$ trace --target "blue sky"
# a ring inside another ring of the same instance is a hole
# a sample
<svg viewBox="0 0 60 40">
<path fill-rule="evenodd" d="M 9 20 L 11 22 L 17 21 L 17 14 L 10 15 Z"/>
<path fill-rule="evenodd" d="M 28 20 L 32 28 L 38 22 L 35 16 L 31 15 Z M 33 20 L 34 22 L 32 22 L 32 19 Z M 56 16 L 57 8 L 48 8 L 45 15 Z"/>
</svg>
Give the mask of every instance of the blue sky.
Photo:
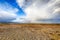
<svg viewBox="0 0 60 40">
<path fill-rule="evenodd" d="M 15 20 L 17 17 L 16 16 L 25 16 L 26 15 L 25 12 L 22 10 L 22 8 L 16 3 L 16 0 L 0 0 L 0 10 L 1 10 L 1 13 L 0 14 L 1 17 L 0 17 L 0 22 L 11 22 L 12 20 Z M 18 10 L 17 12 L 14 11 Z M 8 15 L 8 16 L 5 16 Z M 9 16 L 11 16 L 9 17 Z M 5 18 L 5 17 L 7 17 Z M 12 11 L 12 12 L 11 11 Z M 8 14 L 9 13 L 9 14 Z M 7 18 L 8 17 L 8 18 Z M 11 17 L 11 18 L 10 18 Z"/>
<path fill-rule="evenodd" d="M 0 0 L 0 3 L 3 4 L 7 5 L 8 4 L 12 6 L 11 7 L 19 9 L 19 12 L 18 10 L 17 15 L 24 15 L 25 14 L 21 7 L 17 4 L 16 0 Z M 6 2 L 7 4 L 5 4 Z"/>
<path fill-rule="evenodd" d="M 32 0 L 0 0 L 0 22 L 13 22 L 24 23 L 28 23 L 26 22 L 31 23 L 60 23 L 60 7 L 59 4 L 60 6 L 60 1 L 58 0 L 34 0 L 36 1 Z"/>
</svg>

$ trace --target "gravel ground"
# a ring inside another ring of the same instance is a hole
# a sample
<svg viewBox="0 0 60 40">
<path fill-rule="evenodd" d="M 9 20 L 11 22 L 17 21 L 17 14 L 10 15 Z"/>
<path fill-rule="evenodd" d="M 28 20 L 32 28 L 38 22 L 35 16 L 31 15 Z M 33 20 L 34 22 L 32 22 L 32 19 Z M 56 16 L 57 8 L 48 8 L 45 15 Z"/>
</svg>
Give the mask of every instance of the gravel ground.
<svg viewBox="0 0 60 40">
<path fill-rule="evenodd" d="M 37 28 L 25 27 L 17 27 L 15 28 L 0 28 L 0 40 L 60 40 L 60 28 Z"/>
</svg>

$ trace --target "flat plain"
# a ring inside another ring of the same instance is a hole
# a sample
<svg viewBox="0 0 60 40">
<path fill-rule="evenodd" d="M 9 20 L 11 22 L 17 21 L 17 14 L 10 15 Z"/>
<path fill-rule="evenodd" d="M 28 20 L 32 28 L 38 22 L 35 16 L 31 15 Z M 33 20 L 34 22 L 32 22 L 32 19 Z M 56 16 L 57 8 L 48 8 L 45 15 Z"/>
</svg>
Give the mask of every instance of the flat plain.
<svg viewBox="0 0 60 40">
<path fill-rule="evenodd" d="M 0 24 L 0 40 L 60 40 L 60 24 Z"/>
</svg>

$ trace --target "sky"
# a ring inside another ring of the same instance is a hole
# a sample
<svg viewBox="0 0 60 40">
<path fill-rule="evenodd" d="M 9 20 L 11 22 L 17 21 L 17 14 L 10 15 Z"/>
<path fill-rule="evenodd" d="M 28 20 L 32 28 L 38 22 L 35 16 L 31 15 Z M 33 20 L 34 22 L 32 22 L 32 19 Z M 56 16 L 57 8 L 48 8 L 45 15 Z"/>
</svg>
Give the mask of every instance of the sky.
<svg viewBox="0 0 60 40">
<path fill-rule="evenodd" d="M 58 0 L 0 0 L 0 22 L 10 22 L 23 23 L 60 23 L 60 1 Z"/>
</svg>

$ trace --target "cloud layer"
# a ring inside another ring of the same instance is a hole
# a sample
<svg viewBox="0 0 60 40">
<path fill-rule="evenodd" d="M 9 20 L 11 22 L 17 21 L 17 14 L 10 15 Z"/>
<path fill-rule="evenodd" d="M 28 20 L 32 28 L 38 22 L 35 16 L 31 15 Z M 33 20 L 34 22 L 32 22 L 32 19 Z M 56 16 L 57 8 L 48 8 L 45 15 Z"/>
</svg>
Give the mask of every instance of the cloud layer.
<svg viewBox="0 0 60 40">
<path fill-rule="evenodd" d="M 47 23 L 50 22 L 48 23 L 53 23 L 54 22 L 55 23 L 60 22 L 59 19 L 60 21 L 60 0 L 16 0 L 17 4 L 21 7 L 26 14 L 28 16 L 22 16 L 22 17 L 17 15 L 17 13 L 19 10 L 18 9 L 13 7 L 9 4 L 7 2 L 3 3 L 0 3 L 0 22 L 12 22 L 25 23 L 29 22 L 30 24 L 30 22 L 33 23 L 45 23 L 43 22 Z"/>
<path fill-rule="evenodd" d="M 25 12 L 28 15 L 26 16 L 28 18 L 31 20 L 31 22 L 34 22 L 38 20 L 40 20 L 43 19 L 44 20 L 45 19 L 45 20 L 49 20 L 48 23 L 49 21 L 52 22 L 54 19 L 57 19 L 55 20 L 56 23 L 56 20 L 59 20 L 60 19 L 60 6 L 59 5 L 60 5 L 60 1 L 59 0 L 27 0 L 25 3 L 27 2 L 27 4 L 25 4 L 26 7 L 28 3 L 27 1 L 34 1 L 31 3 L 31 5 L 29 5 L 27 8 L 25 8 Z M 24 5 L 18 4 L 22 6 Z M 49 19 L 52 19 L 52 20 L 49 20 Z M 20 3 L 20 2 L 17 2 Z M 24 4 L 24 3 L 21 3 Z M 18 0 L 19 1 L 19 0 Z M 23 2 L 23 1 L 22 1 Z"/>
<path fill-rule="evenodd" d="M 10 21 L 15 20 L 17 15 L 16 16 L 16 12 L 19 10 L 15 8 L 10 7 L 12 6 L 10 5 L 9 4 L 5 2 L 6 3 L 0 3 L 0 22 L 12 22 Z"/>
</svg>

